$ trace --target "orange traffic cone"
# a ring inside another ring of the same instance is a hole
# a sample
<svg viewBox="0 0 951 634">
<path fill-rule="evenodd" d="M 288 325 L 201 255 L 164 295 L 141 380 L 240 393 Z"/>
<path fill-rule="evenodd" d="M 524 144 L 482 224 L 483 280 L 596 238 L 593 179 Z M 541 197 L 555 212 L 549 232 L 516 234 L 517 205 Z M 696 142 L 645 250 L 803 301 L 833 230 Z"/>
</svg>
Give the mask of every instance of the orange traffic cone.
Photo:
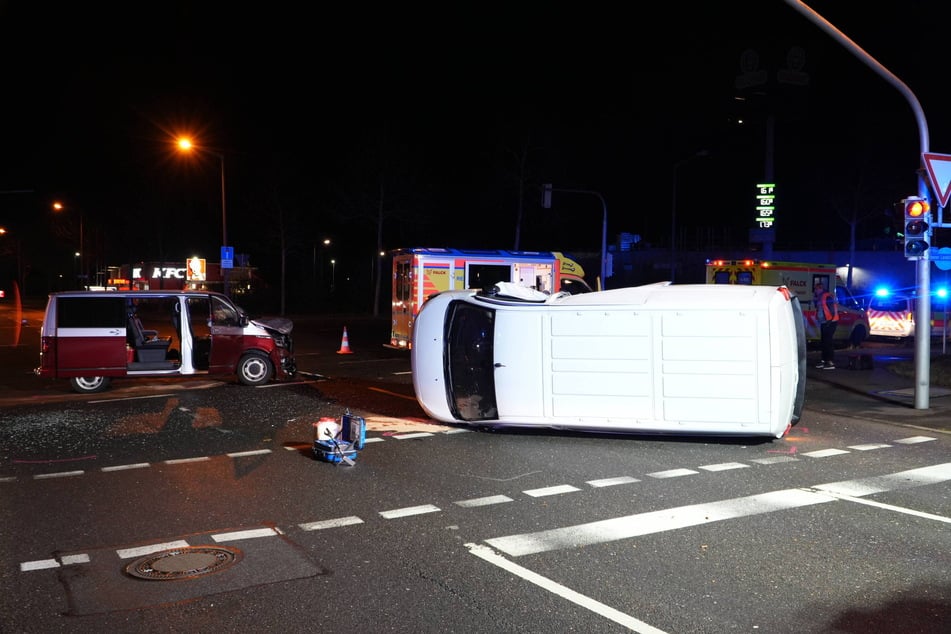
<svg viewBox="0 0 951 634">
<path fill-rule="evenodd" d="M 352 354 L 352 352 L 349 345 L 347 328 L 345 326 L 344 328 L 341 342 L 341 346 L 337 353 L 338 354 Z"/>
</svg>

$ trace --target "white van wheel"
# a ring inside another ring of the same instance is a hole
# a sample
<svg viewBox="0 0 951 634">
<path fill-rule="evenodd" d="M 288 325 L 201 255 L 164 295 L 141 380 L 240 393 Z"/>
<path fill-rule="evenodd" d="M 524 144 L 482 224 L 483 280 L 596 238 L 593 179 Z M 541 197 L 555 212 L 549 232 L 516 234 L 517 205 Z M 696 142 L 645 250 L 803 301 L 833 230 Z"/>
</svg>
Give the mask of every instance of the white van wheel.
<svg viewBox="0 0 951 634">
<path fill-rule="evenodd" d="M 93 377 L 75 377 L 70 379 L 70 383 L 74 391 L 81 393 L 95 393 L 100 392 L 107 388 L 110 383 L 109 377 L 95 376 Z"/>
<path fill-rule="evenodd" d="M 269 360 L 264 355 L 257 353 L 248 353 L 242 357 L 237 366 L 237 376 L 240 383 L 244 385 L 254 386 L 265 384 L 270 380 L 273 373 L 273 369 Z"/>
</svg>

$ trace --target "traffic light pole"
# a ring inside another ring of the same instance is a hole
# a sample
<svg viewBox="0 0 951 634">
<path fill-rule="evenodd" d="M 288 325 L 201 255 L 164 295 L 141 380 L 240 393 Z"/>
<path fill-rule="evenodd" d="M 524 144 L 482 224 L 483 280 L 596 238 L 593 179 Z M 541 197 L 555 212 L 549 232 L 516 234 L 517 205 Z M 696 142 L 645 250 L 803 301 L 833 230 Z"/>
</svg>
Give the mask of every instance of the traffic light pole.
<svg viewBox="0 0 951 634">
<path fill-rule="evenodd" d="M 915 380 L 914 403 L 915 409 L 928 409 L 930 404 L 930 350 L 931 334 L 930 249 L 925 249 L 916 263 L 917 268 L 918 296 L 915 312 Z M 918 171 L 918 190 L 921 197 L 926 200 L 930 199 L 928 186 L 923 168 Z M 925 231 L 930 234 L 934 229 L 930 226 Z M 926 216 L 931 220 L 929 212 Z"/>
<path fill-rule="evenodd" d="M 913 110 L 918 127 L 920 146 L 918 177 L 918 194 L 927 201 L 931 198 L 922 163 L 924 154 L 929 152 L 929 133 L 926 119 L 919 101 L 909 87 L 890 71 L 817 12 L 800 0 L 786 0 L 786 3 L 799 12 L 843 46 L 900 92 Z M 927 250 L 916 260 L 918 284 L 918 300 L 915 318 L 916 323 L 915 336 L 916 345 L 915 360 L 915 409 L 928 409 L 930 390 L 930 324 L 931 320 L 930 307 L 930 258 Z"/>
</svg>

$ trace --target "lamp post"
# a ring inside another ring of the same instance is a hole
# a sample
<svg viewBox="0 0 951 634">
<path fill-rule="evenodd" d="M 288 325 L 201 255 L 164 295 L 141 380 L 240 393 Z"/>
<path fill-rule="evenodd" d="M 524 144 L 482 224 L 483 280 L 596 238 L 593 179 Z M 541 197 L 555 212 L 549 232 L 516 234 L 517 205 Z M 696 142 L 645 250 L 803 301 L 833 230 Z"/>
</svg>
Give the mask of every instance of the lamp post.
<svg viewBox="0 0 951 634">
<path fill-rule="evenodd" d="M 672 197 L 671 220 L 670 270 L 670 282 L 674 283 L 676 272 L 676 258 L 677 252 L 676 241 L 677 219 L 677 174 L 679 168 L 695 158 L 708 156 L 709 152 L 705 149 L 701 149 L 694 154 L 686 158 L 680 160 L 674 163 L 672 170 Z"/>
<path fill-rule="evenodd" d="M 81 209 L 78 211 L 79 221 L 79 248 L 74 257 L 74 269 L 77 259 L 79 265 L 76 273 L 80 288 L 86 275 L 85 267 L 84 230 L 84 215 Z M 52 205 L 54 212 L 60 212 L 66 210 L 66 206 L 60 202 L 56 201 Z"/>
<path fill-rule="evenodd" d="M 336 261 L 335 259 L 331 259 L 332 271 L 332 276 L 330 290 L 332 294 L 335 290 L 335 265 Z"/>
<path fill-rule="evenodd" d="M 318 247 L 316 243 L 313 245 L 312 268 L 312 277 L 315 289 L 318 287 L 318 266 L 322 260 L 322 252 L 320 257 L 318 257 Z M 330 246 L 331 242 L 330 238 L 325 238 L 321 243 L 326 247 Z M 323 279 L 322 268 L 321 271 L 320 279 Z"/>
<path fill-rule="evenodd" d="M 180 150 L 187 153 L 194 149 L 208 154 L 215 157 L 219 160 L 220 170 L 220 187 L 222 222 L 222 247 L 228 247 L 227 228 L 226 197 L 225 176 L 225 164 L 224 155 L 208 148 L 195 146 L 192 142 L 190 138 L 184 137 L 177 138 L 177 145 Z M 225 267 L 222 260 L 220 269 L 222 275 L 224 295 L 230 295 L 230 287 L 229 280 L 231 267 Z"/>
<path fill-rule="evenodd" d="M 600 279 L 599 290 L 606 288 L 607 266 L 607 229 L 608 217 L 606 203 L 602 195 L 598 191 L 579 189 L 555 188 L 550 183 L 544 185 L 543 203 L 542 204 L 546 209 L 551 207 L 551 193 L 555 191 L 569 193 L 577 193 L 590 194 L 596 196 L 601 202 L 603 214 L 601 236 Z"/>
</svg>

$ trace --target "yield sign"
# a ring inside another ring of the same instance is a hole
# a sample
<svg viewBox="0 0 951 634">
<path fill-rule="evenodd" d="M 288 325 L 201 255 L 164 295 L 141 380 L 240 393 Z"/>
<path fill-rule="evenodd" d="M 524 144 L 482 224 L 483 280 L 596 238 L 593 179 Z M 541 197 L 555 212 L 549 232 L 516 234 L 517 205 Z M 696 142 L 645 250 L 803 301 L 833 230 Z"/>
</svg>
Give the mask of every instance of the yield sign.
<svg viewBox="0 0 951 634">
<path fill-rule="evenodd" d="M 932 186 L 939 200 L 941 208 L 946 207 L 951 197 L 951 155 L 930 153 L 923 153 L 922 156 Z"/>
</svg>

